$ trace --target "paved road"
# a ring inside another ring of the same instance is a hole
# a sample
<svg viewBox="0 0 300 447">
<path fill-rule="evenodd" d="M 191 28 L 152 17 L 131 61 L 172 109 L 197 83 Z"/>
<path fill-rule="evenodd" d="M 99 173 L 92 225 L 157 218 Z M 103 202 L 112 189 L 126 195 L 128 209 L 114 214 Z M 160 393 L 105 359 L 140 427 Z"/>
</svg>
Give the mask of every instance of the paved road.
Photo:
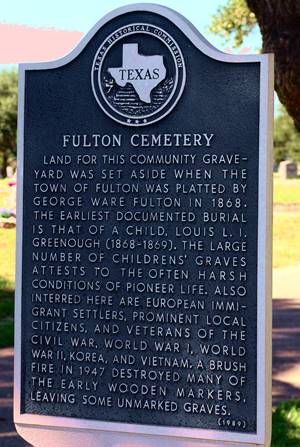
<svg viewBox="0 0 300 447">
<path fill-rule="evenodd" d="M 21 439 L 15 431 L 13 423 L 13 413 L 12 415 L 13 402 L 12 398 L 13 392 L 13 350 L 9 348 L 0 350 L 0 447 L 26 447 L 30 445 Z"/>
<path fill-rule="evenodd" d="M 277 405 L 280 401 L 296 398 L 300 399 L 300 299 L 278 299 L 273 301 L 273 405 Z"/>
<path fill-rule="evenodd" d="M 300 398 L 300 299 L 277 299 L 273 301 L 273 401 L 273 405 L 278 405 L 281 401 L 296 398 Z M 16 434 L 12 421 L 12 389 L 13 367 L 13 350 L 8 348 L 0 350 L 0 370 L 1 374 L 0 381 L 0 447 L 27 447 L 30 445 L 24 441 Z"/>
</svg>

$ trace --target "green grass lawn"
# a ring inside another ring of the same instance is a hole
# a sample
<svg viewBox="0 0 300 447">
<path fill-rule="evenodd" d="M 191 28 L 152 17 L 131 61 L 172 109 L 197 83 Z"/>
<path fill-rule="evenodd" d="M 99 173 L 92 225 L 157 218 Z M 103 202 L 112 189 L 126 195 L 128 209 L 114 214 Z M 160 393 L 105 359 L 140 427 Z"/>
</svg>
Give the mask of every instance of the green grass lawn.
<svg viewBox="0 0 300 447">
<path fill-rule="evenodd" d="M 288 204 L 292 203 L 296 204 L 300 204 L 300 178 L 292 179 L 288 179 L 284 180 L 280 179 L 278 174 L 274 174 L 274 185 L 273 190 L 274 196 L 273 198 L 274 204 Z"/>
<path fill-rule="evenodd" d="M 0 347 L 9 346 L 13 344 L 13 325 L 14 303 L 15 273 L 15 248 L 16 232 L 14 228 L 6 229 L 0 228 L 0 300 Z M 14 192 L 8 185 L 9 179 L 0 179 L 0 208 L 12 208 L 14 205 Z"/>
<path fill-rule="evenodd" d="M 16 233 L 15 228 L 5 229 L 0 227 L 0 250 L 1 254 L 0 275 L 0 283 L 2 288 L 2 285 L 9 286 L 13 285 L 15 280 L 15 249 Z M 3 280 L 5 282 L 2 284 Z"/>
<path fill-rule="evenodd" d="M 12 188 L 8 186 L 10 179 L 0 179 L 0 208 L 10 208 L 14 199 L 13 196 L 12 197 L 13 192 Z"/>
<path fill-rule="evenodd" d="M 4 229 L 0 228 L 0 251 L 1 255 L 0 268 L 0 341 L 0 347 L 8 346 L 13 344 L 13 324 L 14 302 L 15 271 L 15 241 L 16 233 L 15 229 Z"/>
<path fill-rule="evenodd" d="M 300 263 L 300 213 L 286 212 L 274 212 L 273 219 L 273 268 L 284 267 Z"/>
</svg>

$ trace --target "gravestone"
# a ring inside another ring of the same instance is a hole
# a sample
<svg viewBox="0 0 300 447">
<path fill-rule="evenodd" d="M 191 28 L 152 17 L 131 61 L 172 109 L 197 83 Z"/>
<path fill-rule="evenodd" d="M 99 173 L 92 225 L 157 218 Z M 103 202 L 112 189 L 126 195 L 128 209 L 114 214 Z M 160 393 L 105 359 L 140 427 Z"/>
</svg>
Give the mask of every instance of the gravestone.
<svg viewBox="0 0 300 447">
<path fill-rule="evenodd" d="M 103 18 L 68 56 L 55 62 L 21 65 L 19 115 L 17 301 L 16 305 L 15 420 L 18 433 L 35 446 L 198 446 L 269 445 L 271 405 L 271 332 L 270 285 L 271 257 L 270 220 L 272 163 L 269 132 L 272 107 L 272 59 L 270 55 L 236 56 L 224 54 L 213 48 L 184 17 L 165 7 L 150 5 L 133 5 L 116 10 Z"/>
<path fill-rule="evenodd" d="M 279 174 L 282 179 L 295 178 L 297 177 L 298 173 L 298 168 L 297 163 L 293 162 L 289 160 L 284 161 L 280 162 L 279 167 Z"/>
</svg>

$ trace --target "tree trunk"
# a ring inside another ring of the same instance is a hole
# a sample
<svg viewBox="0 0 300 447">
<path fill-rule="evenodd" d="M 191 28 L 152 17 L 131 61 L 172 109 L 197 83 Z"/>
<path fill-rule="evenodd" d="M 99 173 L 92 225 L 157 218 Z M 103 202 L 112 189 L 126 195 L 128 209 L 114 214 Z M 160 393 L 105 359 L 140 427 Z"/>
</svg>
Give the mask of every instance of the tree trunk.
<svg viewBox="0 0 300 447">
<path fill-rule="evenodd" d="M 8 156 L 7 151 L 4 151 L 2 157 L 2 164 L 1 169 L 2 173 L 2 177 L 5 178 L 7 177 L 7 172 L 8 160 Z"/>
<path fill-rule="evenodd" d="M 275 89 L 278 95 L 279 99 L 284 105 L 292 118 L 298 131 L 300 131 L 300 0 L 247 0 L 248 7 L 255 15 L 259 24 L 263 39 L 263 52 L 267 53 L 272 52 L 275 56 Z"/>
</svg>

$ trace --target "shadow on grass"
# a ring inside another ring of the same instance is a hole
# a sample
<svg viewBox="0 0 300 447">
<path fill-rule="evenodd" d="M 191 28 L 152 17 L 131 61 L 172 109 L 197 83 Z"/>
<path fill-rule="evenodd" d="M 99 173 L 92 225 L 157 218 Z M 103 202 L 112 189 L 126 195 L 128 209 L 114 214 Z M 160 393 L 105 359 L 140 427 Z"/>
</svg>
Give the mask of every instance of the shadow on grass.
<svg viewBox="0 0 300 447">
<path fill-rule="evenodd" d="M 8 293 L 13 294 L 14 292 L 15 285 L 13 281 L 9 280 L 8 279 L 1 276 L 0 277 L 0 299 Z"/>
<path fill-rule="evenodd" d="M 14 283 L 0 276 L 0 335 L 1 333 L 0 342 L 0 348 L 11 346 L 13 346 L 14 340 L 14 323 L 13 319 L 14 315 Z"/>
<path fill-rule="evenodd" d="M 292 401 L 285 402 L 279 405 L 273 413 L 272 422 L 272 440 L 271 447 L 300 447 L 300 400 L 290 400 Z"/>
<path fill-rule="evenodd" d="M 5 281 L 0 276 L 0 320 L 4 318 L 11 317 L 13 317 L 14 313 L 14 285 Z"/>
<path fill-rule="evenodd" d="M 14 344 L 14 323 L 13 319 L 2 319 L 4 320 L 0 320 L 0 331 L 1 335 L 0 340 L 0 348 L 9 347 L 13 346 Z"/>
</svg>

